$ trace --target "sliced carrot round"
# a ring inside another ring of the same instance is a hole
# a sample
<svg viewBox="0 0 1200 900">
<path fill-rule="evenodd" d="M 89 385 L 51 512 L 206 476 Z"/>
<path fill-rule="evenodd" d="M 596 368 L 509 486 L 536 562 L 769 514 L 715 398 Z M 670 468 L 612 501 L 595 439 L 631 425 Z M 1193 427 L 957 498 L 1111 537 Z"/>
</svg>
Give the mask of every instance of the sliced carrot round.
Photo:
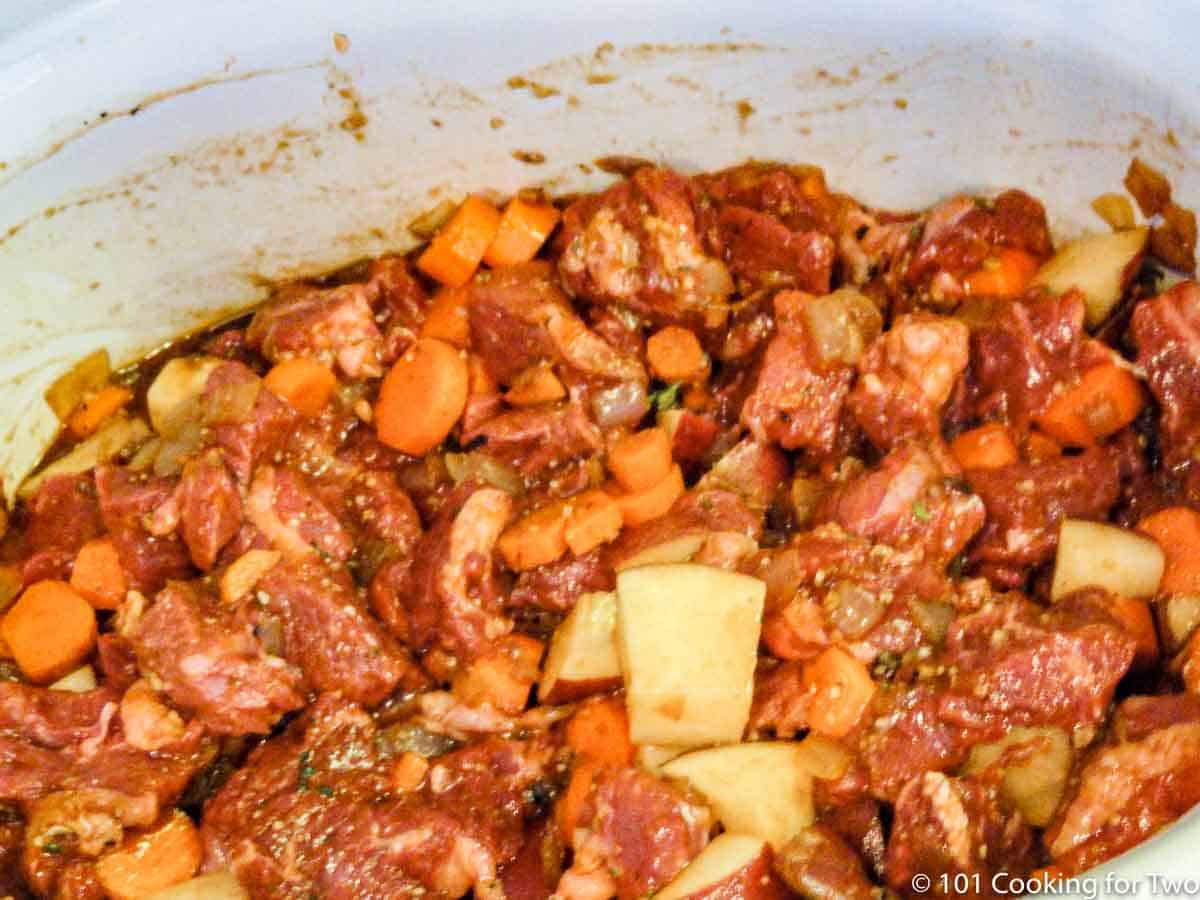
<svg viewBox="0 0 1200 900">
<path fill-rule="evenodd" d="M 1104 364 L 1087 369 L 1077 383 L 1055 398 L 1048 407 L 1037 419 L 1037 424 L 1046 434 L 1067 446 L 1087 447 L 1095 444 L 1097 440 L 1112 434 L 1129 424 L 1135 419 L 1144 402 L 1142 389 L 1136 377 L 1124 368 L 1115 364 Z"/>
<path fill-rule="evenodd" d="M 1039 268 L 1039 260 L 1027 252 L 1013 248 L 998 248 L 984 263 L 982 267 L 966 277 L 964 286 L 968 295 L 980 295 L 998 297 L 1014 297 L 1020 295 L 1026 288 Z"/>
<path fill-rule="evenodd" d="M 378 436 L 382 442 L 393 448 L 415 456 L 427 453 L 443 441 L 462 415 L 468 397 L 469 375 L 467 363 L 458 349 L 438 339 L 422 338 L 416 342 L 392 368 L 383 381 L 374 414 Z"/>
<path fill-rule="evenodd" d="M 1007 428 L 998 423 L 989 423 L 963 433 L 951 442 L 950 449 L 955 458 L 964 469 L 995 469 L 1017 462 L 1019 458 L 1018 450 Z"/>
<path fill-rule="evenodd" d="M 802 685 L 811 696 L 807 721 L 812 732 L 840 739 L 855 728 L 875 693 L 875 686 L 864 664 L 839 647 L 830 647 L 803 668 Z"/>
<path fill-rule="evenodd" d="M 71 415 L 68 424 L 69 429 L 76 437 L 83 438 L 95 433 L 105 421 L 133 399 L 133 393 L 126 388 L 116 385 L 107 385 L 86 401 Z"/>
<path fill-rule="evenodd" d="M 707 369 L 707 358 L 695 334 L 688 329 L 673 325 L 664 327 L 649 338 L 646 348 L 648 362 L 655 375 L 666 382 L 691 381 L 700 378 Z"/>
<path fill-rule="evenodd" d="M 575 830 L 578 824 L 586 801 L 591 792 L 599 764 L 590 758 L 584 757 L 574 767 L 571 778 L 565 791 L 560 797 L 556 810 L 556 817 L 561 837 L 569 844 L 572 843 Z"/>
<path fill-rule="evenodd" d="M 516 406 L 534 406 L 553 402 L 560 399 L 566 395 L 566 391 L 562 383 L 549 366 L 543 365 L 535 365 L 517 374 L 504 397 L 510 404 Z"/>
<path fill-rule="evenodd" d="M 99 538 L 87 542 L 80 549 L 75 559 L 69 584 L 96 608 L 112 610 L 117 608 L 124 599 L 127 591 L 127 579 L 114 544 L 110 538 Z"/>
<path fill-rule="evenodd" d="M 665 515 L 684 492 L 685 488 L 681 468 L 676 464 L 659 483 L 643 491 L 632 493 L 618 494 L 614 497 L 621 511 L 624 524 L 630 527 L 642 524 Z"/>
<path fill-rule="evenodd" d="M 1188 507 L 1177 506 L 1161 510 L 1141 520 L 1137 526 L 1137 530 L 1149 536 L 1158 543 L 1165 557 L 1165 567 L 1159 587 L 1160 592 L 1167 594 L 1200 592 L 1200 514 Z"/>
<path fill-rule="evenodd" d="M 506 529 L 497 542 L 497 548 L 510 568 L 515 571 L 523 571 L 553 562 L 567 551 L 565 532 L 567 521 L 567 512 L 565 504 L 556 501 L 534 510 Z"/>
<path fill-rule="evenodd" d="M 566 743 L 577 755 L 605 765 L 624 766 L 632 763 L 635 750 L 630 738 L 630 725 L 624 702 L 616 697 L 602 697 L 582 703 L 566 726 Z"/>
<path fill-rule="evenodd" d="M 107 895 L 114 900 L 138 900 L 191 878 L 199 867 L 203 854 L 202 841 L 194 825 L 184 813 L 175 810 L 164 823 L 151 831 L 131 834 L 122 847 L 101 857 L 95 864 L 96 874 Z"/>
<path fill-rule="evenodd" d="M 495 237 L 484 255 L 484 261 L 493 268 L 516 265 L 532 260 L 558 223 L 561 214 L 552 205 L 529 203 L 515 196 L 506 207 L 500 219 Z"/>
<path fill-rule="evenodd" d="M 85 661 L 94 648 L 97 637 L 97 624 L 93 607 L 66 582 L 47 580 L 30 585 L 7 612 L 0 626 L 0 634 L 23 673 L 34 683 L 50 683 L 72 671 Z"/>
<path fill-rule="evenodd" d="M 572 498 L 569 503 L 570 511 L 565 530 L 565 540 L 574 555 L 582 555 L 599 546 L 615 539 L 623 527 L 623 518 L 619 505 L 609 494 L 599 489 L 593 489 Z"/>
<path fill-rule="evenodd" d="M 265 387 L 306 417 L 315 418 L 324 410 L 337 383 L 336 375 L 326 366 L 315 360 L 307 358 L 294 358 L 279 362 L 265 375 L 264 382 Z"/>
<path fill-rule="evenodd" d="M 608 466 L 614 477 L 625 491 L 638 492 L 648 489 L 659 483 L 668 475 L 673 464 L 670 438 L 662 428 L 652 427 L 622 437 L 611 448 L 608 455 Z"/>
<path fill-rule="evenodd" d="M 433 302 L 421 327 L 420 338 L 437 338 L 462 349 L 470 344 L 470 329 L 467 306 L 469 294 L 466 288 L 444 287 L 435 294 Z"/>
</svg>

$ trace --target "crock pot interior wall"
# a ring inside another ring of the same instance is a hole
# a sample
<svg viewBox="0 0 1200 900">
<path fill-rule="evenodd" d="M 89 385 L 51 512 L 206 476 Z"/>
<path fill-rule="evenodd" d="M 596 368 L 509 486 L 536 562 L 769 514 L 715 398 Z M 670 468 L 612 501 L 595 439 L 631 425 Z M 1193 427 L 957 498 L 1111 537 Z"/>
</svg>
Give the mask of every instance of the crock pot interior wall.
<svg viewBox="0 0 1200 900">
<path fill-rule="evenodd" d="M 1129 4 L 871 2 L 722 4 L 680 0 L 572 4 L 460 2 L 384 4 L 364 0 L 176 3 L 129 1 L 20 3 L 14 4 L 0 50 L 0 309 L 5 324 L 0 340 L 0 469 L 9 498 L 54 434 L 57 424 L 41 397 L 45 387 L 83 353 L 105 345 L 119 362 L 257 300 L 270 279 L 320 270 L 412 243 L 405 226 L 419 212 L 471 190 L 545 183 L 559 191 L 595 186 L 610 177 L 579 166 L 605 154 L 634 154 L 689 169 L 725 165 L 753 156 L 822 164 L 834 185 L 886 206 L 925 203 L 954 190 L 1022 185 L 1044 196 L 1062 233 L 1101 225 L 1086 210 L 1091 196 L 1116 188 L 1135 151 L 1168 171 L 1184 203 L 1200 203 L 1195 167 L 1200 98 L 1189 36 L 1200 21 L 1193 3 L 1158 3 L 1136 20 Z M 1178 830 L 1118 863 L 1129 871 L 1170 871 Z M 520 162 L 513 151 L 544 155 L 541 165 Z M 347 52 L 334 49 L 335 31 L 350 38 Z"/>
</svg>

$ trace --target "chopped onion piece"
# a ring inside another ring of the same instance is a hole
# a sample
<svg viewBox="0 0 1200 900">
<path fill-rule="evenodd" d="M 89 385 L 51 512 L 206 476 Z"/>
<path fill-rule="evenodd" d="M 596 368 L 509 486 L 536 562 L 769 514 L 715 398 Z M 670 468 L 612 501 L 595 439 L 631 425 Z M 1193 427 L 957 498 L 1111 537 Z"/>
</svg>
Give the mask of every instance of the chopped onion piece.
<svg viewBox="0 0 1200 900">
<path fill-rule="evenodd" d="M 86 664 L 64 676 L 49 686 L 50 690 L 55 690 L 74 693 L 83 693 L 93 690 L 97 687 L 97 680 L 94 671 L 90 665 Z"/>
<path fill-rule="evenodd" d="M 649 411 L 650 406 L 646 387 L 642 382 L 630 381 L 599 391 L 593 396 L 592 405 L 597 425 L 604 429 L 619 427 L 634 427 Z"/>
<path fill-rule="evenodd" d="M 197 356 L 186 356 L 172 359 L 163 366 L 147 391 L 146 402 L 151 425 L 158 434 L 169 437 L 199 416 L 199 402 L 210 374 L 222 362 L 217 358 Z"/>
<path fill-rule="evenodd" d="M 18 490 L 18 496 L 23 499 L 31 498 L 48 478 L 56 476 L 82 473 L 111 459 L 128 447 L 150 436 L 150 430 L 144 421 L 118 414 L 111 417 L 99 431 L 73 448 L 70 453 L 53 462 L 25 481 Z"/>
<path fill-rule="evenodd" d="M 524 494 L 524 484 L 516 470 L 481 451 L 474 451 L 469 453 L 447 453 L 444 459 L 447 472 L 457 485 L 471 478 L 475 478 L 486 484 L 497 488 L 514 497 Z"/>
<path fill-rule="evenodd" d="M 882 330 L 882 316 L 874 303 L 858 290 L 846 287 L 827 295 L 808 299 L 802 307 L 802 314 L 811 344 L 821 364 L 827 366 L 856 364 L 867 347 Z"/>
<path fill-rule="evenodd" d="M 1098 196 L 1092 201 L 1091 207 L 1114 231 L 1125 230 L 1135 226 L 1135 218 L 1132 204 L 1126 196 L 1116 193 L 1106 193 Z"/>
</svg>

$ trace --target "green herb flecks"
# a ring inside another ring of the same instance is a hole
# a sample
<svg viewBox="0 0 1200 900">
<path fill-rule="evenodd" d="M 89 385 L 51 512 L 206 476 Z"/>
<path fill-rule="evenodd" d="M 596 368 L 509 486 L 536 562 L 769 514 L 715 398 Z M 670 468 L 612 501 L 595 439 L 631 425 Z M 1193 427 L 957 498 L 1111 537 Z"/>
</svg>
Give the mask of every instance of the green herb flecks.
<svg viewBox="0 0 1200 900">
<path fill-rule="evenodd" d="M 665 387 L 652 393 L 649 398 L 652 406 L 657 412 L 663 412 L 676 407 L 679 403 L 682 382 L 674 382 Z"/>
<path fill-rule="evenodd" d="M 303 751 L 299 757 L 299 767 L 297 781 L 297 792 L 304 792 L 308 790 L 310 785 L 310 780 L 317 774 L 317 770 L 310 764 L 311 756 L 311 751 Z"/>
</svg>

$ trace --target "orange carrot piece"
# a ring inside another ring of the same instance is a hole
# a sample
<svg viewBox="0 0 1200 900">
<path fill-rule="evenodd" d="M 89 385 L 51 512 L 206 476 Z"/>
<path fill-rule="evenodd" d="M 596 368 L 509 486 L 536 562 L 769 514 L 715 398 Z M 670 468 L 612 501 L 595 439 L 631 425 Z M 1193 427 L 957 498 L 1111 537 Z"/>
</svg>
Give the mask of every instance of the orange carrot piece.
<svg viewBox="0 0 1200 900">
<path fill-rule="evenodd" d="M 473 194 L 467 198 L 457 211 L 433 238 L 426 249 L 417 260 L 417 268 L 432 278 L 449 287 L 460 287 L 466 284 L 476 272 L 485 252 L 495 237 L 499 226 L 501 215 L 489 202 Z"/>
<path fill-rule="evenodd" d="M 1154 619 L 1147 601 L 1143 599 L 1109 594 L 1107 605 L 1110 612 L 1131 636 L 1136 639 L 1135 667 L 1144 669 L 1153 666 L 1159 658 L 1159 643 Z"/>
<path fill-rule="evenodd" d="M 520 714 L 526 707 L 532 686 L 539 676 L 539 666 L 545 646 L 536 639 L 525 635 L 511 634 L 497 640 L 491 649 L 454 677 L 451 690 L 456 697 L 469 706 L 477 707 L 487 704 L 497 711 L 510 715 Z"/>
<path fill-rule="evenodd" d="M 646 490 L 658 484 L 668 475 L 673 463 L 670 438 L 663 429 L 652 427 L 622 437 L 611 448 L 608 455 L 608 466 L 619 485 L 627 492 L 638 492 Z"/>
<path fill-rule="evenodd" d="M 520 572 L 553 562 L 565 554 L 567 547 L 565 535 L 566 521 L 566 507 L 562 502 L 555 502 L 533 511 L 506 529 L 497 542 L 497 547 L 511 570 Z"/>
<path fill-rule="evenodd" d="M 669 511 L 685 490 L 682 472 L 680 466 L 674 465 L 660 482 L 642 491 L 614 495 L 621 512 L 624 525 L 630 527 L 636 526 L 660 517 Z"/>
<path fill-rule="evenodd" d="M 96 609 L 115 610 L 124 599 L 128 588 L 127 579 L 114 544 L 110 538 L 99 538 L 87 542 L 80 548 L 75 559 L 69 584 Z"/>
<path fill-rule="evenodd" d="M 610 696 L 588 700 L 581 704 L 567 725 L 565 735 L 567 744 L 577 755 L 606 765 L 625 766 L 632 763 L 635 750 L 630 738 L 629 721 L 624 702 L 619 698 Z"/>
<path fill-rule="evenodd" d="M 485 262 L 493 268 L 516 265 L 532 260 L 553 231 L 561 217 L 559 211 L 550 204 L 529 203 L 515 196 L 506 206 L 500 220 L 495 236 L 483 257 Z"/>
<path fill-rule="evenodd" d="M 0 626 L 0 632 L 22 672 L 34 683 L 50 683 L 72 671 L 86 660 L 96 643 L 97 627 L 95 612 L 91 605 L 66 582 L 46 580 L 30 585 L 7 612 Z"/>
<path fill-rule="evenodd" d="M 1038 426 L 1051 437 L 1067 446 L 1085 447 L 1094 445 L 1097 440 L 1114 433 L 1134 421 L 1143 404 L 1143 391 L 1134 375 L 1116 364 L 1103 364 L 1087 370 L 1076 384 L 1059 395 L 1037 419 Z"/>
<path fill-rule="evenodd" d="M 202 842 L 196 828 L 184 813 L 175 810 L 165 823 L 148 832 L 131 834 L 120 848 L 101 857 L 95 864 L 95 872 L 107 896 L 116 900 L 139 900 L 191 878 L 199 868 L 203 854 Z"/>
<path fill-rule="evenodd" d="M 83 402 L 68 420 L 68 428 L 77 438 L 84 438 L 96 432 L 105 420 L 129 403 L 133 398 L 133 393 L 124 387 L 113 385 L 106 385 L 91 397 Z"/>
<path fill-rule="evenodd" d="M 435 295 L 419 334 L 423 338 L 435 338 L 460 348 L 467 348 L 470 343 L 470 330 L 467 306 L 468 292 L 465 288 L 443 287 Z"/>
<path fill-rule="evenodd" d="M 576 764 L 567 787 L 560 799 L 555 812 L 560 834 L 568 846 L 572 843 L 575 829 L 579 822 L 583 807 L 591 792 L 598 766 L 596 762 L 587 758 L 582 758 Z"/>
<path fill-rule="evenodd" d="M 1025 251 L 1012 248 L 997 248 L 981 267 L 967 276 L 964 282 L 967 295 L 981 295 L 1005 298 L 1015 297 L 1023 293 L 1039 267 L 1038 259 Z"/>
<path fill-rule="evenodd" d="M 8 565 L 0 565 L 0 613 L 7 609 L 20 593 L 23 586 L 23 577 L 21 573 L 21 566 L 10 564 Z"/>
<path fill-rule="evenodd" d="M 672 325 L 664 327 L 649 338 L 646 347 L 647 358 L 652 372 L 660 379 L 670 382 L 679 381 L 688 382 L 700 379 L 708 370 L 708 359 L 694 333 L 686 328 Z"/>
<path fill-rule="evenodd" d="M 1025 441 L 1024 449 L 1026 458 L 1031 462 L 1037 463 L 1063 455 L 1062 448 L 1056 441 L 1037 431 L 1031 431 Z"/>
<path fill-rule="evenodd" d="M 808 725 L 813 732 L 835 738 L 845 737 L 857 725 L 875 693 L 875 685 L 866 667 L 847 652 L 837 647 L 830 647 L 805 666 L 802 675 L 802 685 L 810 694 Z"/>
<path fill-rule="evenodd" d="M 582 555 L 599 546 L 616 539 L 623 525 L 623 517 L 619 505 L 609 494 L 599 489 L 592 489 L 570 499 L 569 504 L 569 514 L 564 534 L 568 546 L 575 555 Z"/>
<path fill-rule="evenodd" d="M 314 418 L 320 415 L 327 405 L 338 380 L 333 371 L 316 360 L 300 357 L 284 360 L 274 365 L 264 378 L 265 387 L 306 417 Z"/>
<path fill-rule="evenodd" d="M 398 793 L 407 793 L 417 790 L 423 784 L 429 768 L 429 762 L 423 757 L 411 751 L 406 751 L 393 764 L 389 779 L 391 787 Z"/>
<path fill-rule="evenodd" d="M 1165 557 L 1165 566 L 1159 589 L 1162 594 L 1200 593 L 1200 513 L 1186 507 L 1169 507 L 1142 519 L 1137 526 L 1137 530 L 1149 536 L 1158 543 Z"/>
<path fill-rule="evenodd" d="M 998 423 L 989 423 L 958 435 L 951 443 L 950 448 L 955 458 L 964 469 L 995 469 L 1017 462 L 1019 458 L 1018 450 L 1007 428 Z"/>
<path fill-rule="evenodd" d="M 421 338 L 390 369 L 382 384 L 374 415 L 378 436 L 388 446 L 414 456 L 423 455 L 443 441 L 463 414 L 468 394 L 469 376 L 467 363 L 458 349 L 438 339 Z"/>
<path fill-rule="evenodd" d="M 534 365 L 516 375 L 504 398 L 512 405 L 522 407 L 540 405 L 558 400 L 565 396 L 566 391 L 562 383 L 550 367 L 544 365 Z"/>
</svg>

